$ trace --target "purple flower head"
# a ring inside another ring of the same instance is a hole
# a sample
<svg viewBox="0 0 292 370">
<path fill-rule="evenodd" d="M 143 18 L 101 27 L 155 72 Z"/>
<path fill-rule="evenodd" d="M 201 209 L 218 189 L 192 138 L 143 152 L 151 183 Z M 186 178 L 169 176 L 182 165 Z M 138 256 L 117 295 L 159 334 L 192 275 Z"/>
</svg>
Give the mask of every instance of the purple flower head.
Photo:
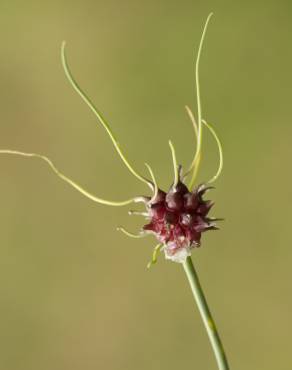
<svg viewBox="0 0 292 370">
<path fill-rule="evenodd" d="M 160 196 L 156 199 L 151 200 L 146 204 L 147 216 L 149 223 L 144 226 L 143 230 L 154 234 L 158 241 L 163 245 L 166 258 L 178 262 L 185 261 L 186 257 L 190 255 L 193 248 L 200 246 L 202 232 L 209 230 L 217 230 L 215 219 L 208 217 L 208 214 L 214 203 L 203 199 L 204 193 L 211 188 L 205 185 L 199 185 L 191 193 L 183 182 L 180 179 L 176 186 L 172 186 L 167 193 L 159 190 Z"/>
</svg>

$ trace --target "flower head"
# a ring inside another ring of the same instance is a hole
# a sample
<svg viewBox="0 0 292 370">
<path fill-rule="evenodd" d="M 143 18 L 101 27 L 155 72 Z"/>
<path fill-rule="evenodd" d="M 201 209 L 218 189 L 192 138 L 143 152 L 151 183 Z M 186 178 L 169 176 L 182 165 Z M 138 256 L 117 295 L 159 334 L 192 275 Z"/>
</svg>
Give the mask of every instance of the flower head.
<svg viewBox="0 0 292 370">
<path fill-rule="evenodd" d="M 167 192 L 159 189 L 152 169 L 147 163 L 146 166 L 150 174 L 151 180 L 136 171 L 129 162 L 121 148 L 110 126 L 96 107 L 76 82 L 69 68 L 65 52 L 65 43 L 62 44 L 62 62 L 65 73 L 71 85 L 92 111 L 108 134 L 118 154 L 128 169 L 136 178 L 149 186 L 152 192 L 152 196 L 139 196 L 123 201 L 109 201 L 96 196 L 89 192 L 58 170 L 51 160 L 45 156 L 33 153 L 27 153 L 11 150 L 0 150 L 0 154 L 13 154 L 28 157 L 36 157 L 44 160 L 59 177 L 91 200 L 105 205 L 116 206 L 124 206 L 134 202 L 143 202 L 147 210 L 142 212 L 138 211 L 130 211 L 129 213 L 146 217 L 147 222 L 138 234 L 133 234 L 122 227 L 117 228 L 129 236 L 137 238 L 143 237 L 149 234 L 154 234 L 159 243 L 154 249 L 152 259 L 149 266 L 156 262 L 157 254 L 163 250 L 166 258 L 176 262 L 184 262 L 191 253 L 192 249 L 200 246 L 202 233 L 208 230 L 213 230 L 217 229 L 216 223 L 217 219 L 209 217 L 209 212 L 214 203 L 204 199 L 205 193 L 213 187 L 209 185 L 216 180 L 221 172 L 223 164 L 222 147 L 214 129 L 211 125 L 202 119 L 199 82 L 199 62 L 203 43 L 208 23 L 212 14 L 210 14 L 205 25 L 199 46 L 196 62 L 196 89 L 198 113 L 197 122 L 189 107 L 185 107 L 193 125 L 196 141 L 196 149 L 194 157 L 187 171 L 183 175 L 182 166 L 177 164 L 176 154 L 173 144 L 169 140 L 174 171 L 174 181 Z M 210 180 L 195 186 L 196 177 L 199 167 L 201 157 L 202 137 L 203 126 L 208 129 L 215 139 L 219 150 L 219 166 L 217 172 Z M 189 176 L 191 181 L 186 182 Z"/>
<path fill-rule="evenodd" d="M 146 204 L 147 216 L 150 222 L 143 227 L 144 230 L 153 233 L 156 237 L 158 241 L 164 245 L 164 250 L 166 258 L 177 262 L 184 262 L 187 256 L 191 255 L 191 250 L 195 247 L 200 247 L 201 235 L 204 231 L 217 229 L 214 219 L 208 217 L 208 214 L 214 203 L 203 199 L 203 195 L 211 188 L 204 184 L 197 186 L 191 193 L 183 182 L 179 181 L 176 185 L 172 186 L 167 193 L 160 190 L 156 199 L 151 200 Z"/>
</svg>

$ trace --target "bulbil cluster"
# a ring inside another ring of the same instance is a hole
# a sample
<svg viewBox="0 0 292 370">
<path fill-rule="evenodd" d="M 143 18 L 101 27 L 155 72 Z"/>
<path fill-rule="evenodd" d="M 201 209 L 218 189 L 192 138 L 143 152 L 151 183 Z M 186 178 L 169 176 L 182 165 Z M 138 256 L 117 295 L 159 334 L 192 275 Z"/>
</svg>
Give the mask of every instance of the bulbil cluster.
<svg viewBox="0 0 292 370">
<path fill-rule="evenodd" d="M 208 217 L 208 213 L 214 204 L 212 201 L 203 199 L 204 193 L 213 188 L 204 184 L 200 185 L 190 192 L 185 184 L 180 179 L 177 184 L 172 186 L 167 193 L 161 190 L 158 191 L 154 199 L 151 199 L 146 205 L 148 216 L 150 222 L 143 227 L 144 231 L 153 233 L 163 246 L 166 258 L 170 259 L 177 262 L 183 262 L 191 254 L 191 250 L 195 247 L 200 247 L 201 233 L 210 230 L 218 229 L 215 223 L 216 219 Z"/>
</svg>

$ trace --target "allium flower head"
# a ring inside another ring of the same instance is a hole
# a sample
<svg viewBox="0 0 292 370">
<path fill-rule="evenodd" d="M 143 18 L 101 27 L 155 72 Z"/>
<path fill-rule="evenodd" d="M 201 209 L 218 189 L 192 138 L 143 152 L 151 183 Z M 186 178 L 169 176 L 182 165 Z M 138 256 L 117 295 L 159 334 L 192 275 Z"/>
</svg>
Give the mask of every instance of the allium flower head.
<svg viewBox="0 0 292 370">
<path fill-rule="evenodd" d="M 185 261 L 186 257 L 191 254 L 192 248 L 200 246 L 201 235 L 204 231 L 217 229 L 214 219 L 208 218 L 208 214 L 214 203 L 203 199 L 204 193 L 211 188 L 205 185 L 200 185 L 190 192 L 185 184 L 180 180 L 171 187 L 167 193 L 159 190 L 157 197 L 146 204 L 147 214 L 150 222 L 143 227 L 144 230 L 152 232 L 164 247 L 165 254 L 166 258 L 179 262 Z"/>
<path fill-rule="evenodd" d="M 196 140 L 196 148 L 194 157 L 187 171 L 183 173 L 182 166 L 177 164 L 176 154 L 173 144 L 169 141 L 172 156 L 174 179 L 168 191 L 163 191 L 158 186 L 152 169 L 147 163 L 146 166 L 150 174 L 151 179 L 147 179 L 144 175 L 139 174 L 132 166 L 123 152 L 111 128 L 99 111 L 79 86 L 73 77 L 67 62 L 65 51 L 65 41 L 62 45 L 62 62 L 66 76 L 72 86 L 93 112 L 108 134 L 118 154 L 128 169 L 135 177 L 149 186 L 152 192 L 152 196 L 140 196 L 120 202 L 105 200 L 90 193 L 59 171 L 49 158 L 39 154 L 8 150 L 0 150 L 1 154 L 14 154 L 29 157 L 37 157 L 45 161 L 59 177 L 87 197 L 94 201 L 105 205 L 116 206 L 123 206 L 139 202 L 143 203 L 146 209 L 145 211 L 130 211 L 129 214 L 142 216 L 146 217 L 146 223 L 138 234 L 131 233 L 122 227 L 117 228 L 127 235 L 136 238 L 144 237 L 149 234 L 153 234 L 159 243 L 155 247 L 150 265 L 156 262 L 158 253 L 163 250 L 166 258 L 176 262 L 184 262 L 194 248 L 201 246 L 201 237 L 203 232 L 217 229 L 216 221 L 220 220 L 208 216 L 214 202 L 205 199 L 206 192 L 213 188 L 209 185 L 216 180 L 221 172 L 223 164 L 222 148 L 219 140 L 212 126 L 202 119 L 199 82 L 199 64 L 202 47 L 210 15 L 206 22 L 200 42 L 196 62 L 196 91 L 198 112 L 196 121 L 190 108 L 186 106 L 187 112 L 192 123 Z M 215 176 L 208 181 L 195 186 L 196 176 L 200 165 L 203 125 L 213 136 L 218 146 L 219 152 L 219 166 Z"/>
</svg>

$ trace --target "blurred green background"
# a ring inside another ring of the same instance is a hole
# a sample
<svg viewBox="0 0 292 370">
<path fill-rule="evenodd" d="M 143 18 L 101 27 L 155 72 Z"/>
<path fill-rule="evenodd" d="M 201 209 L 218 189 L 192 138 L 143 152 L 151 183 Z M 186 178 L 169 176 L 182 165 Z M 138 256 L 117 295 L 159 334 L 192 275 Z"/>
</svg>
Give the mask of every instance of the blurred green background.
<svg viewBox="0 0 292 370">
<path fill-rule="evenodd" d="M 212 215 L 226 218 L 221 231 L 204 235 L 202 248 L 194 252 L 193 257 L 225 345 L 232 369 L 273 369 L 288 370 L 292 369 L 291 338 L 292 321 L 290 204 L 291 194 L 291 123 L 292 5 L 290 1 L 121 1 L 2 1 L 0 5 L 1 55 L 0 61 L 1 99 L 0 122 L 0 147 L 39 152 L 49 155 L 63 171 L 91 191 L 105 198 L 120 200 L 139 194 L 148 194 L 148 189 L 129 174 L 114 151 L 108 138 L 92 114 L 68 84 L 62 71 L 59 54 L 61 40 L 66 39 L 68 58 L 75 76 L 112 124 L 122 146 L 137 168 L 143 172 L 145 160 L 152 165 L 162 187 L 166 190 L 172 181 L 172 165 L 167 140 L 173 139 L 181 163 L 187 167 L 194 152 L 194 137 L 183 105 L 188 104 L 195 108 L 194 81 L 194 59 L 203 24 L 209 11 L 215 12 L 208 32 L 201 62 L 201 80 L 204 117 L 215 125 L 224 145 L 225 159 L 224 172 L 211 196 L 217 201 Z M 161 259 L 151 271 L 145 269 L 155 242 L 153 237 L 134 241 L 115 231 L 118 224 L 136 231 L 144 221 L 127 216 L 128 207 L 117 209 L 94 204 L 56 178 L 43 162 L 2 155 L 0 159 L 1 178 L 0 291 L 0 368 L 4 370 L 109 370 L 216 369 L 215 361 L 181 266 Z M 201 182 L 214 173 L 218 160 L 214 140 L 205 134 Z"/>
</svg>

